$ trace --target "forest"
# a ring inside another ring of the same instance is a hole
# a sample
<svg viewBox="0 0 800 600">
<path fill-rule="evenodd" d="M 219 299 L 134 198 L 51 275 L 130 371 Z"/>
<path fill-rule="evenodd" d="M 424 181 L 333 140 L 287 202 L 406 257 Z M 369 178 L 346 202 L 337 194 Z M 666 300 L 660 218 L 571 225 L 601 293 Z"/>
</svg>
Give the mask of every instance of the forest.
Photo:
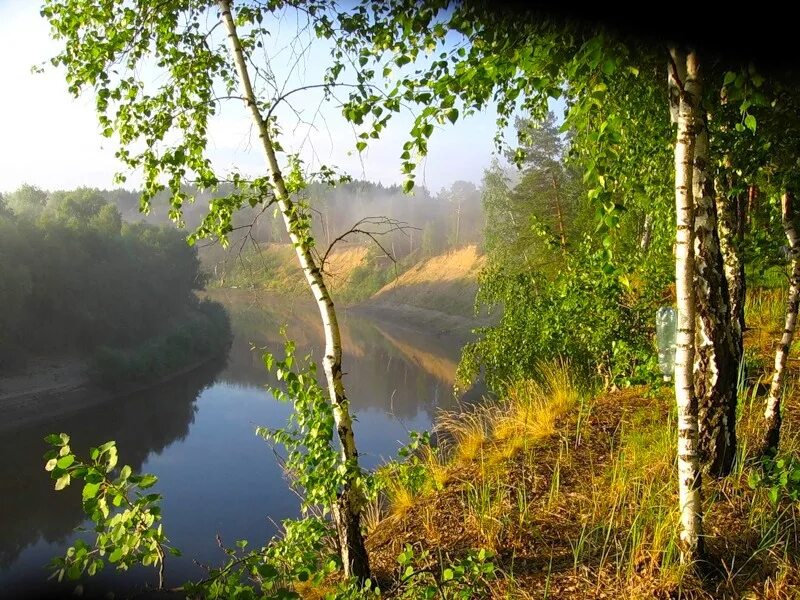
<svg viewBox="0 0 800 600">
<path fill-rule="evenodd" d="M 69 431 L 50 429 L 42 465 L 62 502 L 80 503 L 86 528 L 48 566 L 60 590 L 83 594 L 101 572 L 148 572 L 134 596 L 188 598 L 730 598 L 789 599 L 800 591 L 800 394 L 795 331 L 800 299 L 800 209 L 800 81 L 779 52 L 747 52 L 729 40 L 715 46 L 689 12 L 650 35 L 548 10 L 443 0 L 365 0 L 343 5 L 328 0 L 113 2 L 101 0 L 44 0 L 41 11 L 59 48 L 48 64 L 72 95 L 92 98 L 100 133 L 116 147 L 117 185 L 138 176 L 131 190 L 51 192 L 26 185 L 0 200 L 0 361 L 56 348 L 91 351 L 107 381 L 135 381 L 167 371 L 230 335 L 227 314 L 214 300 L 248 289 L 249 306 L 238 318 L 249 349 L 229 354 L 269 374 L 268 398 L 284 406 L 282 425 L 246 423 L 268 446 L 298 506 L 269 539 L 216 537 L 218 561 L 194 560 L 203 574 L 177 581 L 170 571 L 184 552 L 172 540 L 160 476 L 131 466 L 114 439 L 75 442 Z M 440 336 L 466 322 L 472 330 L 452 370 L 453 404 L 417 398 L 417 403 L 439 408 L 428 430 L 408 428 L 395 457 L 376 462 L 374 416 L 354 401 L 377 350 L 358 343 L 369 329 L 350 325 L 359 310 L 386 316 L 393 302 L 399 328 L 380 334 L 395 348 L 382 372 L 401 359 L 405 386 L 410 366 L 449 372 L 450 362 L 401 336 L 402 327 Z M 399 184 L 373 183 L 323 161 L 301 141 L 309 112 L 299 98 L 310 95 L 315 117 L 326 104 L 347 124 L 349 151 L 364 159 L 383 141 L 402 134 L 394 168 Z M 448 129 L 490 113 L 495 124 L 494 156 L 478 182 L 458 180 L 434 194 L 418 182 L 424 161 Z M 214 153 L 216 118 L 236 113 L 256 168 L 229 166 Z M 225 381 L 213 391 L 231 402 L 204 433 L 209 441 L 237 411 L 233 398 L 246 388 Z M 298 83 L 295 70 L 315 43 L 327 62 Z M 280 343 L 254 341 L 263 324 L 280 325 Z M 345 249 L 355 250 L 344 281 L 331 266 Z M 245 472 L 229 503 L 245 502 L 254 483 Z M 301 321 L 301 337 L 282 326 L 290 314 Z M 217 455 L 204 466 L 210 479 L 221 466 Z M 199 392 L 198 414 L 214 399 Z M 319 339 L 313 351 L 299 337 Z"/>
<path fill-rule="evenodd" d="M 23 369 L 28 358 L 44 355 L 78 354 L 91 357 L 96 380 L 128 379 L 142 381 L 165 374 L 194 360 L 220 351 L 228 334 L 225 314 L 213 303 L 199 301 L 194 292 L 204 286 L 196 249 L 187 246 L 184 235 L 170 227 L 124 222 L 118 209 L 100 191 L 87 188 L 49 193 L 30 185 L 25 185 L 0 200 L 0 282 L 0 302 L 4 308 L 0 322 L 0 364 L 4 369 Z"/>
</svg>

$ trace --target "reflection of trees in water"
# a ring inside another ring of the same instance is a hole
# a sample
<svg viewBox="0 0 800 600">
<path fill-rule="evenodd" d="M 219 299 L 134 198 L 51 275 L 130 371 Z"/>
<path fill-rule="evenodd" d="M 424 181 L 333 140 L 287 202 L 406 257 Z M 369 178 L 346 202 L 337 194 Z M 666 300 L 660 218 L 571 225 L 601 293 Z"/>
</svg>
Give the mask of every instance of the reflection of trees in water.
<svg viewBox="0 0 800 600">
<path fill-rule="evenodd" d="M 452 389 L 460 348 L 453 340 L 434 338 L 399 328 L 378 327 L 369 320 L 352 315 L 346 315 L 341 322 L 345 354 L 343 362 L 348 395 L 355 410 L 381 409 L 401 418 L 414 417 L 421 409 L 433 417 L 438 408 L 453 408 L 455 404 Z M 267 307 L 250 304 L 246 306 L 228 306 L 234 327 L 234 338 L 227 365 L 220 378 L 226 382 L 259 386 L 274 382 L 267 373 L 261 358 L 263 349 L 282 357 L 283 341 L 279 333 L 281 325 L 285 323 L 288 337 L 297 342 L 297 356 L 310 353 L 319 358 L 324 344 L 321 330 L 297 314 L 274 316 Z"/>
<path fill-rule="evenodd" d="M 170 444 L 186 437 L 195 414 L 195 398 L 212 383 L 224 364 L 216 360 L 160 386 L 124 397 L 113 399 L 81 412 L 50 423 L 33 426 L 17 431 L 4 433 L 0 445 L 0 492 L 3 508 L 0 514 L 0 567 L 6 567 L 14 561 L 24 548 L 40 539 L 50 542 L 62 541 L 84 520 L 80 499 L 81 486 L 75 484 L 62 492 L 56 493 L 48 473 L 44 471 L 43 455 L 48 448 L 42 439 L 50 433 L 65 432 L 71 436 L 73 448 L 85 456 L 89 447 L 114 439 L 119 449 L 122 463 L 131 465 L 134 471 L 139 470 L 150 453 L 159 453 Z"/>
</svg>

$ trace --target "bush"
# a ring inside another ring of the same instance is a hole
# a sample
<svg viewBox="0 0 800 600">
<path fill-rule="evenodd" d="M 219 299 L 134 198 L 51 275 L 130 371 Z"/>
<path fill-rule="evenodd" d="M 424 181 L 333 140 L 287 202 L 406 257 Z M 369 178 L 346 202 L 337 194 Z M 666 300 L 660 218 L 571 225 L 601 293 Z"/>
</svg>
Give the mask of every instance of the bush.
<svg viewBox="0 0 800 600">
<path fill-rule="evenodd" d="M 534 271 L 512 273 L 490 266 L 482 275 L 478 301 L 503 309 L 499 324 L 478 330 L 478 339 L 464 348 L 457 379 L 460 386 L 469 385 L 483 370 L 487 385 L 497 391 L 502 391 L 508 383 L 535 375 L 537 363 L 561 359 L 567 359 L 580 377 L 600 376 L 606 385 L 640 383 L 658 377 L 656 356 L 653 343 L 655 311 L 659 303 L 658 292 L 666 287 L 663 278 L 648 275 L 640 277 L 648 286 L 631 284 L 632 276 L 621 276 L 616 272 L 607 274 L 599 258 L 591 255 L 573 258 L 567 268 L 551 279 Z"/>
<path fill-rule="evenodd" d="M 133 348 L 113 348 L 106 346 L 99 348 L 94 355 L 92 368 L 93 378 L 103 385 L 110 386 L 133 382 L 146 382 L 156 380 L 191 365 L 199 360 L 210 358 L 226 349 L 231 339 L 231 330 L 228 316 L 222 304 L 206 300 L 199 302 L 189 318 L 182 322 L 171 331 Z"/>
</svg>

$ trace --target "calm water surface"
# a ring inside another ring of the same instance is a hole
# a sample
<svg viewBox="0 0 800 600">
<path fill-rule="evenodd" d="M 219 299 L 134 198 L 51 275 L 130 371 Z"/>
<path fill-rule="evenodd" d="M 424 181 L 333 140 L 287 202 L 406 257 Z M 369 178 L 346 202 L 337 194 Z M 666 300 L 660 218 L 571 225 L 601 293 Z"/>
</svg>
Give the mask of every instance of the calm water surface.
<svg viewBox="0 0 800 600">
<path fill-rule="evenodd" d="M 298 514 L 298 500 L 287 486 L 270 447 L 253 433 L 256 426 L 284 426 L 291 407 L 276 401 L 264 388 L 269 381 L 260 357 L 263 347 L 276 354 L 282 350 L 281 325 L 298 344 L 298 357 L 308 352 L 320 357 L 322 334 L 314 307 L 289 307 L 284 300 L 266 300 L 245 292 L 225 294 L 235 335 L 227 360 L 205 366 L 168 384 L 42 425 L 2 434 L 0 449 L 0 598 L 40 595 L 65 589 L 47 581 L 48 571 L 43 567 L 75 539 L 74 529 L 84 524 L 78 485 L 56 494 L 41 457 L 47 448 L 41 438 L 52 432 L 67 431 L 80 451 L 114 438 L 118 444 L 121 464 L 159 476 L 155 490 L 163 495 L 164 528 L 172 543 L 183 551 L 183 558 L 167 558 L 166 577 L 170 587 L 205 573 L 194 562 L 217 565 L 225 560 L 214 538 L 218 533 L 227 544 L 247 538 L 253 546 L 262 544 L 277 532 L 275 523 Z M 442 335 L 424 335 L 390 324 L 346 313 L 342 321 L 345 380 L 356 420 L 355 432 L 364 467 L 372 467 L 393 456 L 412 430 L 428 429 L 438 409 L 455 407 L 451 389 L 461 344 Z M 139 569 L 123 575 L 107 567 L 102 574 L 84 583 L 87 592 L 123 591 L 155 581 L 154 570 Z"/>
</svg>

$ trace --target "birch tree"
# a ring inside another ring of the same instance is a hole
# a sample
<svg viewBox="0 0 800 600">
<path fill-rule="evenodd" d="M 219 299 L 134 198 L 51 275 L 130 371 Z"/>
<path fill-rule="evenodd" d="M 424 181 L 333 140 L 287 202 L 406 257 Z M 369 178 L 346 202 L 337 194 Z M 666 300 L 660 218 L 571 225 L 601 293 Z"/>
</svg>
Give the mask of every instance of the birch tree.
<svg viewBox="0 0 800 600">
<path fill-rule="evenodd" d="M 717 209 L 711 165 L 707 119 L 701 106 L 697 106 L 698 117 L 693 162 L 693 178 L 692 182 L 695 212 L 694 228 L 695 238 L 695 285 L 697 302 L 696 347 L 694 375 L 695 392 L 698 403 L 699 433 L 698 448 L 701 462 L 713 476 L 724 476 L 730 472 L 736 453 L 736 422 L 738 358 L 731 333 L 730 305 L 727 280 L 724 271 L 718 229 Z"/>
<path fill-rule="evenodd" d="M 781 212 L 784 231 L 789 244 L 789 250 L 791 258 L 791 272 L 787 302 L 784 329 L 776 351 L 772 378 L 764 415 L 765 423 L 761 454 L 767 456 L 774 455 L 778 450 L 782 422 L 781 403 L 785 382 L 785 369 L 796 326 L 798 310 L 800 303 L 800 239 L 796 227 L 796 216 L 794 204 L 794 194 L 786 189 L 781 197 Z"/>
<path fill-rule="evenodd" d="M 682 557 L 688 562 L 703 555 L 698 399 L 695 393 L 694 361 L 696 308 L 695 287 L 694 193 L 695 141 L 701 122 L 701 87 L 696 53 L 676 53 L 670 75 L 677 93 L 675 105 L 678 135 L 674 150 L 674 181 L 670 181 L 668 152 L 669 126 L 653 107 L 664 101 L 662 87 L 655 83 L 653 66 L 659 59 L 650 47 L 624 43 L 598 28 L 554 24 L 546 19 L 522 22 L 497 16 L 474 5 L 451 7 L 446 1 L 425 3 L 422 11 L 411 11 L 403 0 L 359 4 L 358 14 L 368 26 L 362 47 L 377 47 L 387 55 L 382 64 L 401 66 L 417 60 L 425 52 L 439 57 L 428 67 L 399 80 L 390 95 L 423 105 L 401 157 L 403 172 L 413 173 L 415 155 L 425 154 L 434 123 L 457 119 L 491 104 L 498 111 L 498 147 L 504 147 L 502 131 L 515 111 L 521 108 L 540 120 L 545 116 L 548 98 L 564 98 L 567 102 L 564 127 L 573 133 L 571 156 L 583 165 L 588 198 L 597 208 L 599 224 L 596 232 L 604 237 L 602 254 L 606 275 L 623 274 L 614 264 L 614 236 L 626 208 L 624 198 L 642 198 L 652 213 L 653 203 L 672 189 L 678 229 L 675 272 L 680 316 L 676 376 L 679 440 L 678 451 Z M 350 99 L 354 114 L 362 114 L 381 99 L 356 95 Z M 448 31 L 456 31 L 469 41 L 462 46 L 443 42 Z M 715 230 L 715 223 L 707 218 L 702 226 Z M 524 149 L 518 149 L 514 158 L 524 160 Z"/>
<path fill-rule="evenodd" d="M 207 2 L 139 2 L 136 10 L 127 4 L 92 0 L 47 0 L 42 11 L 52 25 L 54 36 L 65 45 L 52 62 L 64 66 L 70 91 L 76 95 L 86 88 L 94 89 L 98 117 L 104 136 L 120 138 L 118 157 L 127 168 L 144 173 L 143 209 L 148 210 L 150 200 L 165 187 L 172 193 L 170 217 L 180 222 L 182 204 L 192 199 L 184 192 L 186 183 L 194 183 L 201 189 L 213 189 L 227 177 L 237 188 L 234 194 L 213 200 L 206 218 L 190 239 L 225 236 L 231 229 L 231 216 L 244 204 L 276 204 L 320 314 L 325 334 L 323 366 L 340 445 L 344 483 L 332 503 L 344 573 L 365 580 L 371 575 L 361 529 L 363 482 L 342 375 L 342 347 L 335 307 L 313 253 L 309 214 L 291 196 L 305 185 L 298 158 L 290 157 L 281 164 L 278 121 L 274 110 L 289 94 L 277 86 L 260 95 L 253 84 L 254 74 L 269 82 L 272 73 L 258 67 L 254 51 L 271 32 L 263 24 L 265 17 L 289 6 L 281 2 L 268 5 L 242 3 L 235 14 L 230 0 L 220 0 L 214 5 Z M 222 103 L 228 101 L 242 102 L 249 113 L 263 157 L 264 175 L 247 181 L 237 171 L 224 177 L 217 173 L 207 151 L 209 122 Z M 324 2 L 305 2 L 300 13 L 310 15 L 325 8 Z M 163 78 L 159 84 L 144 79 L 142 74 L 155 67 Z M 214 33 L 220 25 L 225 37 Z M 333 171 L 324 167 L 323 174 L 330 175 Z M 327 88 L 326 82 L 314 87 Z"/>
<path fill-rule="evenodd" d="M 682 560 L 689 562 L 703 555 L 701 477 L 698 446 L 698 406 L 693 379 L 695 322 L 696 313 L 694 283 L 695 265 L 694 224 L 695 218 L 694 185 L 693 181 L 697 130 L 700 123 L 699 107 L 701 96 L 701 86 L 697 56 L 694 51 L 684 52 L 672 47 L 669 74 L 670 97 L 673 119 L 677 125 L 677 135 L 674 154 L 675 160 L 676 260 L 676 289 L 678 317 L 675 362 L 675 393 L 678 415 L 678 451 L 677 455 L 681 530 L 680 535 Z"/>
<path fill-rule="evenodd" d="M 730 334 L 734 348 L 736 363 L 741 367 L 744 356 L 743 335 L 745 328 L 745 315 L 744 308 L 746 293 L 746 287 L 742 246 L 744 230 L 743 214 L 744 200 L 742 192 L 737 193 L 731 184 L 723 188 L 720 181 L 715 185 L 718 222 L 717 228 L 730 302 Z M 729 180 L 733 171 L 728 163 L 726 167 Z"/>
</svg>

